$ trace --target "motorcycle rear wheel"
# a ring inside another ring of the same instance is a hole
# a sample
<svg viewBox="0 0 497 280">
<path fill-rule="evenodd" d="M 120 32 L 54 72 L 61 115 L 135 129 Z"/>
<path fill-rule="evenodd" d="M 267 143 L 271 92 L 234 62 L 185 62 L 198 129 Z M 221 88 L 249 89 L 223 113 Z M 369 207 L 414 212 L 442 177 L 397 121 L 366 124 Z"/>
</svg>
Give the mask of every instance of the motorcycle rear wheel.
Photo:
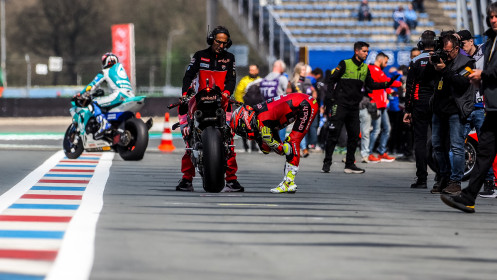
<svg viewBox="0 0 497 280">
<path fill-rule="evenodd" d="M 224 158 L 225 160 L 223 145 L 223 139 L 220 130 L 213 127 L 208 127 L 202 131 L 201 139 L 202 138 L 203 155 L 202 159 L 203 163 L 203 187 L 206 192 L 218 193 L 223 189 L 225 184 L 224 181 L 225 167 Z"/>
<path fill-rule="evenodd" d="M 120 156 L 125 160 L 131 160 L 135 161 L 143 159 L 146 149 L 148 145 L 149 138 L 147 126 L 141 119 L 132 118 L 125 121 L 125 133 L 130 136 L 130 141 L 127 146 L 123 146 L 117 145 L 116 148 Z"/>
<path fill-rule="evenodd" d="M 476 162 L 476 150 L 478 146 L 478 142 L 471 137 L 467 137 L 465 145 L 465 163 L 464 172 L 463 176 L 462 181 L 468 181 L 474 169 Z M 436 161 L 433 154 L 433 148 L 431 139 L 429 139 L 427 145 L 427 164 L 430 168 L 430 169 L 436 173 L 438 173 L 439 169 Z"/>
<path fill-rule="evenodd" d="M 67 158 L 72 159 L 76 159 L 83 153 L 84 149 L 83 143 L 77 130 L 76 124 L 72 123 L 68 128 L 65 133 L 63 141 L 63 149 L 65 154 Z"/>
</svg>

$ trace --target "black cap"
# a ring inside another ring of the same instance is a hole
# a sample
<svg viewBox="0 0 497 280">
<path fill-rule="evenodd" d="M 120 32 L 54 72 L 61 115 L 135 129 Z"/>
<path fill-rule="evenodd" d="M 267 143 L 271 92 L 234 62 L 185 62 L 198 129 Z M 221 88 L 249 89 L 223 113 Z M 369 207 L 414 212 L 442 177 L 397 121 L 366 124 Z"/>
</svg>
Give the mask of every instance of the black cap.
<svg viewBox="0 0 497 280">
<path fill-rule="evenodd" d="M 461 37 L 461 41 L 472 39 L 473 39 L 473 37 L 470 31 L 466 30 L 460 30 L 462 31 L 458 31 L 457 34 Z"/>
</svg>

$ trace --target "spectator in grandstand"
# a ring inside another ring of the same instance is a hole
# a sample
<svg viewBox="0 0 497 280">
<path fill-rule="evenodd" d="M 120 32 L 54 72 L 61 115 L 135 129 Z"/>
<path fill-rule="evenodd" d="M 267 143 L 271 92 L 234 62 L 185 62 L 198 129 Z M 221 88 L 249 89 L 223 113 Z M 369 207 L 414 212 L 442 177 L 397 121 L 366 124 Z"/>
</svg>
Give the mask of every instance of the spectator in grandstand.
<svg viewBox="0 0 497 280">
<path fill-rule="evenodd" d="M 432 140 L 434 155 L 439 168 L 439 173 L 441 177 L 441 183 L 437 189 L 432 189 L 431 193 L 439 193 L 441 192 L 453 194 L 457 193 L 461 191 L 461 183 L 464 171 L 465 163 L 465 123 L 474 106 L 474 88 L 470 86 L 469 78 L 461 72 L 467 67 L 474 68 L 475 64 L 474 59 L 470 58 L 459 53 L 460 43 L 459 39 L 450 33 L 442 37 L 443 43 L 443 54 L 440 55 L 438 61 L 433 55 L 430 60 L 434 65 L 437 72 L 435 90 L 433 97 Z M 452 160 L 449 160 L 449 151 L 452 155 Z M 448 138 L 450 141 L 450 147 L 447 141 Z"/>
<path fill-rule="evenodd" d="M 378 83 L 374 82 L 367 66 L 364 62 L 366 60 L 369 50 L 369 44 L 359 41 L 354 44 L 354 55 L 352 58 L 340 61 L 338 65 L 331 73 L 327 82 L 328 91 L 325 101 L 326 111 L 328 115 L 328 135 L 326 141 L 325 157 L 323 163 L 322 172 L 329 173 L 332 161 L 332 156 L 343 126 L 345 125 L 348 137 L 347 144 L 347 152 L 344 172 L 357 174 L 364 173 L 364 169 L 358 168 L 355 164 L 355 153 L 359 139 L 360 126 L 359 117 L 359 105 L 366 93 L 362 88 L 367 87 L 371 89 L 384 89 L 390 87 L 397 77 L 392 78 L 389 82 Z"/>
<path fill-rule="evenodd" d="M 410 40 L 410 29 L 406 21 L 405 12 L 404 14 L 404 9 L 402 6 L 398 6 L 398 8 L 394 11 L 392 16 L 394 21 L 394 27 L 397 37 L 397 42 L 401 42 L 408 43 Z"/>
<path fill-rule="evenodd" d="M 424 0 L 413 0 L 412 3 L 413 6 L 415 10 L 416 11 L 420 13 L 424 13 L 425 12 L 424 5 Z"/>
<path fill-rule="evenodd" d="M 379 117 L 376 119 L 372 120 L 373 129 L 370 136 L 369 150 L 369 154 L 368 158 L 369 162 L 391 162 L 395 160 L 395 158 L 388 155 L 387 150 L 387 145 L 390 135 L 391 127 L 388 113 L 386 109 L 388 103 L 387 94 L 389 94 L 393 91 L 390 89 L 375 89 L 369 95 L 371 102 L 375 103 L 377 108 Z M 389 58 L 385 53 L 381 52 L 376 56 L 374 64 L 368 65 L 369 71 L 374 82 L 381 83 L 389 82 L 391 79 L 387 77 L 383 70 L 388 64 Z M 378 136 L 380 136 L 377 150 L 379 155 L 376 158 L 373 153 Z M 391 85 L 393 87 L 399 87 L 403 85 L 400 81 L 395 80 Z"/>
<path fill-rule="evenodd" d="M 411 30 L 415 30 L 417 26 L 418 22 L 417 20 L 418 18 L 416 11 L 414 9 L 412 4 L 408 4 L 408 8 L 404 12 L 406 22 L 410 29 Z"/>
<path fill-rule="evenodd" d="M 310 79 L 306 78 L 307 66 L 304 62 L 298 62 L 294 68 L 293 76 L 290 82 L 291 88 L 291 93 L 304 93 L 311 96 L 315 99 L 317 99 L 317 93 L 311 83 Z M 309 132 L 303 138 L 300 144 L 300 148 L 302 149 L 302 157 L 309 157 L 308 143 L 309 137 Z M 314 141 L 313 145 L 315 145 L 316 141 L 317 140 L 313 139 Z M 315 130 L 314 134 L 315 136 L 317 132 Z"/>
<path fill-rule="evenodd" d="M 234 96 L 236 101 L 243 102 L 243 98 L 246 93 L 246 91 L 247 85 L 259 78 L 259 69 L 258 65 L 254 64 L 250 64 L 249 67 L 249 75 L 243 77 L 238 84 L 235 90 Z M 251 142 L 251 151 L 257 151 L 259 150 L 255 141 L 253 139 Z M 247 142 L 248 142 L 246 138 L 242 138 L 243 142 L 244 149 L 247 153 L 249 150 L 249 146 Z"/>
<path fill-rule="evenodd" d="M 368 4 L 368 0 L 362 0 L 361 4 L 359 5 L 358 12 L 358 20 L 361 21 L 368 20 L 366 21 L 371 21 L 372 19 L 372 15 Z"/>
<path fill-rule="evenodd" d="M 486 112 L 485 119 L 480 131 L 479 142 L 479 147 L 477 151 L 477 158 L 475 168 L 471 175 L 468 186 L 459 194 L 451 196 L 442 194 L 441 198 L 444 203 L 451 207 L 458 209 L 462 211 L 471 213 L 475 212 L 475 201 L 478 194 L 485 179 L 488 170 L 491 166 L 496 155 L 497 127 L 495 124 L 497 121 L 497 78 L 497 58 L 495 54 L 497 31 L 497 1 L 487 5 L 486 16 L 487 25 L 491 28 L 484 32 L 488 39 L 485 45 L 483 70 L 473 69 L 473 73 L 468 76 L 473 83 L 481 85 L 480 90 L 483 94 L 485 102 L 485 108 Z"/>
<path fill-rule="evenodd" d="M 484 44 L 476 45 L 474 43 L 473 37 L 470 31 L 466 30 L 462 30 L 456 33 L 460 35 L 462 48 L 467 55 L 476 60 L 476 69 L 482 70 L 484 62 L 483 55 L 484 51 L 483 48 Z M 475 103 L 473 111 L 468 118 L 465 129 L 465 136 L 467 136 L 472 129 L 475 129 L 479 138 L 481 127 L 483 124 L 485 113 L 483 98 L 478 87 L 475 91 Z M 497 191 L 495 189 L 493 168 L 490 168 L 484 183 L 484 190 L 480 194 L 481 197 L 489 197 L 493 198 L 497 197 Z"/>
</svg>

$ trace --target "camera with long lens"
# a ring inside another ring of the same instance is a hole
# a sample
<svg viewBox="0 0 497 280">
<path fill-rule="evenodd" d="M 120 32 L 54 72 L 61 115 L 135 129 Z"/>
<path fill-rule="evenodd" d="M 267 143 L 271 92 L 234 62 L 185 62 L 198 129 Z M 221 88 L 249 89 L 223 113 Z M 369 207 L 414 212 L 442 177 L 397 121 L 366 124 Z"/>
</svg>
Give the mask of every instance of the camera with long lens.
<svg viewBox="0 0 497 280">
<path fill-rule="evenodd" d="M 430 61 L 434 64 L 439 64 L 440 62 L 440 60 L 445 64 L 448 58 L 448 54 L 444 51 L 443 47 L 444 47 L 443 39 L 439 36 L 435 38 L 434 43 L 434 52 L 432 56 L 431 54 Z"/>
</svg>

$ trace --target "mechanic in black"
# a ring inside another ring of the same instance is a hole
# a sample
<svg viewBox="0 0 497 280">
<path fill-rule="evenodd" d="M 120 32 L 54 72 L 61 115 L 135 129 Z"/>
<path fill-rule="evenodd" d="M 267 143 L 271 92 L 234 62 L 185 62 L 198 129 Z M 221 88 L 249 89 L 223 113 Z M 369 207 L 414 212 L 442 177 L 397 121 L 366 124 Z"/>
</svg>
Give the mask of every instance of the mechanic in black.
<svg viewBox="0 0 497 280">
<path fill-rule="evenodd" d="M 355 165 L 355 153 L 359 139 L 360 130 L 359 109 L 359 105 L 363 99 L 369 103 L 368 91 L 375 89 L 384 89 L 390 87 L 393 82 L 398 78 L 398 75 L 392 77 L 389 82 L 379 83 L 374 82 L 369 71 L 368 67 L 364 62 L 368 55 L 370 45 L 365 42 L 359 41 L 354 44 L 354 56 L 350 59 L 340 61 L 339 65 L 333 70 L 327 81 L 327 87 L 328 91 L 325 100 L 326 111 L 328 116 L 328 134 L 325 147 L 325 157 L 323 163 L 322 172 L 329 173 L 332 160 L 332 156 L 344 123 L 348 134 L 347 147 L 347 152 L 344 172 L 350 174 L 354 173 L 358 174 L 366 172 Z"/>
<path fill-rule="evenodd" d="M 416 173 L 417 179 L 415 183 L 411 184 L 411 188 L 427 188 L 427 161 L 426 157 L 427 153 L 428 130 L 430 129 L 432 117 L 432 112 L 429 105 L 429 101 L 433 94 L 436 82 L 435 79 L 437 73 L 434 67 L 430 62 L 430 52 L 434 51 L 436 35 L 434 31 L 427 30 L 422 33 L 418 46 L 422 53 L 411 60 L 409 67 L 406 83 L 406 93 L 405 112 L 403 122 L 413 126 L 414 138 L 414 148 L 416 163 Z"/>
<path fill-rule="evenodd" d="M 207 38 L 207 42 L 210 46 L 209 48 L 196 52 L 192 58 L 184 76 L 182 89 L 183 95 L 186 95 L 187 90 L 192 86 L 192 82 L 196 79 L 198 80 L 198 89 L 202 89 L 206 88 L 206 79 L 209 79 L 210 86 L 212 87 L 214 82 L 220 89 L 224 96 L 228 98 L 233 94 L 236 83 L 235 58 L 233 54 L 227 51 L 227 50 L 232 44 L 228 30 L 222 26 L 217 26 Z"/>
<path fill-rule="evenodd" d="M 228 29 L 222 26 L 218 26 L 207 36 L 207 42 L 210 46 L 207 49 L 196 52 L 192 58 L 184 76 L 182 90 L 183 96 L 197 85 L 199 90 L 210 87 L 218 86 L 223 94 L 223 106 L 225 110 L 230 110 L 228 100 L 234 91 L 236 82 L 235 59 L 234 55 L 226 50 L 232 45 Z M 181 163 L 182 178 L 176 188 L 177 191 L 194 191 L 192 183 L 192 180 L 195 175 L 195 169 L 190 157 L 190 151 L 186 150 Z M 222 192 L 243 192 L 244 188 L 238 183 L 236 174 L 237 170 L 236 154 L 233 149 L 227 162 L 226 175 L 226 185 Z M 178 114 L 181 130 L 183 137 L 189 135 L 187 114 L 188 112 L 188 105 L 184 104 L 178 108 Z M 227 121 L 230 122 L 230 114 L 227 114 Z M 207 78 L 209 84 L 207 86 Z"/>
</svg>

